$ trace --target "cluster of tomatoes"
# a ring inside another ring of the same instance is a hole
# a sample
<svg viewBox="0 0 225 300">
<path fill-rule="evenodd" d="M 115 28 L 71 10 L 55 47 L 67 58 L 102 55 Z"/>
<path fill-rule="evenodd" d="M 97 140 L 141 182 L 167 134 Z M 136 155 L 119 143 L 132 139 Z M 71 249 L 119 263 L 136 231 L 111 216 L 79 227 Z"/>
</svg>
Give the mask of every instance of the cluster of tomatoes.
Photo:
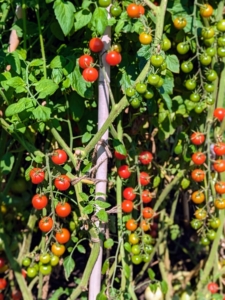
<svg viewBox="0 0 225 300">
<path fill-rule="evenodd" d="M 29 254 L 23 259 L 22 264 L 26 268 L 26 273 L 29 278 L 35 277 L 39 272 L 44 275 L 49 275 L 52 271 L 52 267 L 56 266 L 59 262 L 59 258 L 63 255 L 66 249 L 65 245 L 70 239 L 71 235 L 69 230 L 60 225 L 60 220 L 70 215 L 72 209 L 70 204 L 64 201 L 55 203 L 57 197 L 57 193 L 59 192 L 68 190 L 70 186 L 70 178 L 66 175 L 55 175 L 54 184 L 56 191 L 53 199 L 49 201 L 49 197 L 44 193 L 35 194 L 32 198 L 32 206 L 38 211 L 47 210 L 49 202 L 50 202 L 51 211 L 49 215 L 42 217 L 39 221 L 39 228 L 48 238 L 48 244 L 50 247 L 45 247 L 46 249 L 38 257 L 36 253 Z M 66 163 L 68 159 L 66 152 L 62 149 L 58 149 L 53 151 L 50 156 L 52 161 L 55 165 L 61 165 Z M 45 178 L 45 170 L 40 168 L 32 168 L 30 171 L 30 177 L 33 184 L 44 184 Z"/>
<path fill-rule="evenodd" d="M 153 198 L 153 195 L 149 189 L 149 186 L 151 177 L 148 171 L 149 168 L 153 159 L 152 153 L 148 151 L 142 151 L 138 157 L 140 163 L 147 171 L 143 170 L 138 173 L 138 187 L 126 186 L 123 190 L 122 195 L 124 200 L 122 202 L 121 208 L 126 217 L 125 227 L 128 231 L 128 237 L 129 247 L 125 249 L 132 253 L 131 258 L 133 264 L 139 264 L 142 262 L 146 263 L 150 261 L 150 255 L 153 250 L 153 246 L 155 242 L 155 238 L 157 235 L 157 230 L 158 224 L 153 222 L 154 216 L 155 214 L 153 210 L 149 205 Z M 133 170 L 128 167 L 128 165 L 124 164 L 117 169 L 118 176 L 124 180 L 124 183 L 127 183 L 127 179 L 132 175 Z M 115 152 L 115 157 L 120 160 L 126 159 L 126 155 L 123 155 L 116 151 Z M 137 214 L 139 214 L 137 218 Z"/>
</svg>

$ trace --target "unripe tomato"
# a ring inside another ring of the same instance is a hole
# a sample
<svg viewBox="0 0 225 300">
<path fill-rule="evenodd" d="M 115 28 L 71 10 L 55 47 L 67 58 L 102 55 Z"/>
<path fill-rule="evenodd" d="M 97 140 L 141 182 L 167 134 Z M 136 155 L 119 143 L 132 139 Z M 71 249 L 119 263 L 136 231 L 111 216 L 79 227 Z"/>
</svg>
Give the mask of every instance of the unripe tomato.
<svg viewBox="0 0 225 300">
<path fill-rule="evenodd" d="M 166 37 L 164 38 L 163 39 L 161 43 L 161 49 L 164 51 L 168 51 L 171 47 L 171 41 L 167 38 Z"/>
<path fill-rule="evenodd" d="M 117 3 L 116 1 L 110 8 L 110 14 L 114 17 L 116 17 L 120 16 L 122 12 L 122 9 Z"/>
<path fill-rule="evenodd" d="M 39 258 L 40 262 L 43 264 L 48 264 L 49 263 L 51 259 L 51 255 L 48 253 L 42 253 Z"/>
<path fill-rule="evenodd" d="M 209 4 L 204 4 L 200 6 L 200 15 L 205 18 L 210 18 L 208 17 L 212 16 L 213 12 L 213 7 Z"/>
<path fill-rule="evenodd" d="M 187 53 L 189 50 L 190 49 L 189 44 L 188 44 L 184 42 L 180 42 L 182 43 L 178 43 L 176 48 L 178 53 L 183 55 Z"/>
<path fill-rule="evenodd" d="M 179 30 L 180 30 L 186 27 L 187 23 L 187 20 L 185 18 L 181 17 L 178 17 L 174 19 L 173 23 L 175 28 Z"/>
<path fill-rule="evenodd" d="M 102 7 L 107 7 L 111 4 L 111 0 L 98 0 L 99 5 Z"/>
<path fill-rule="evenodd" d="M 159 54 L 153 54 L 150 59 L 151 64 L 155 67 L 159 67 L 163 64 L 164 60 L 163 56 Z"/>
<path fill-rule="evenodd" d="M 225 19 L 220 20 L 217 24 L 217 29 L 222 32 L 225 32 Z"/>
<path fill-rule="evenodd" d="M 185 73 L 190 73 L 193 69 L 193 63 L 190 61 L 184 61 L 181 65 L 181 70 Z"/>
</svg>

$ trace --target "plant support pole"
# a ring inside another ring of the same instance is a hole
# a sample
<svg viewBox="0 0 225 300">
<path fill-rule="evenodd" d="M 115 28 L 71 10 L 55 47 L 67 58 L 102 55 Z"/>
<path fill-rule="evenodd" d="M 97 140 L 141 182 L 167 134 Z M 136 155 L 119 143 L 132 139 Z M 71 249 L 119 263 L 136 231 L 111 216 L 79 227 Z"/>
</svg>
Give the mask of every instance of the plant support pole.
<svg viewBox="0 0 225 300">
<path fill-rule="evenodd" d="M 111 42 L 111 31 L 110 27 L 107 27 L 102 38 L 104 45 L 103 53 L 102 58 L 102 67 L 100 70 L 99 75 L 98 94 L 99 92 L 98 101 L 98 132 L 107 119 L 109 114 L 109 91 L 108 86 L 110 79 L 110 67 L 106 64 L 105 59 L 105 52 L 110 48 Z M 99 193 L 106 195 L 107 187 L 107 174 L 108 170 L 107 168 L 108 160 L 107 153 L 105 147 L 108 143 L 108 130 L 106 130 L 102 137 L 100 145 L 97 145 L 97 160 L 96 164 L 100 166 L 97 170 L 96 175 L 97 182 L 95 192 L 96 190 L 96 194 Z M 102 262 L 103 246 L 101 241 L 99 254 L 91 275 L 89 283 L 89 300 L 95 300 L 100 291 L 101 287 L 101 274 Z M 103 226 L 97 222 L 95 224 L 100 231 L 104 232 L 104 224 Z M 97 200 L 105 201 L 105 196 L 96 196 Z"/>
</svg>

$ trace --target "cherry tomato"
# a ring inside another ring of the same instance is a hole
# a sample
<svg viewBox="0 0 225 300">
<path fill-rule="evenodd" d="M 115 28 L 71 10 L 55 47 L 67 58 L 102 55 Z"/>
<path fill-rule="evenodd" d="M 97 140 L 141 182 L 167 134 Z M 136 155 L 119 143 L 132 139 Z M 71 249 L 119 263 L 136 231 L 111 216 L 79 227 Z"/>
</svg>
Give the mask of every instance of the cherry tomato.
<svg viewBox="0 0 225 300">
<path fill-rule="evenodd" d="M 98 0 L 99 5 L 102 7 L 107 7 L 111 4 L 111 0 Z"/>
<path fill-rule="evenodd" d="M 223 181 L 218 181 L 217 183 L 216 181 L 215 188 L 216 192 L 219 194 L 224 194 L 225 192 L 225 182 Z"/>
<path fill-rule="evenodd" d="M 61 228 L 61 230 L 60 228 L 58 232 L 57 230 L 55 237 L 56 241 L 62 244 L 63 244 L 67 243 L 70 239 L 70 234 L 69 230 L 65 228 Z"/>
<path fill-rule="evenodd" d="M 21 292 L 17 290 L 13 290 L 12 293 L 12 300 L 22 300 L 22 293 Z"/>
<path fill-rule="evenodd" d="M 101 52 L 103 50 L 104 46 L 104 44 L 100 38 L 94 37 L 96 38 L 92 38 L 89 43 L 89 46 L 90 50 L 97 53 L 97 52 Z"/>
<path fill-rule="evenodd" d="M 5 278 L 0 278 L 0 290 L 2 290 L 6 288 L 7 286 L 7 282 Z"/>
<path fill-rule="evenodd" d="M 215 109 L 213 114 L 215 118 L 221 122 L 222 122 L 225 116 L 225 109 L 223 108 L 217 108 Z"/>
<path fill-rule="evenodd" d="M 36 268 L 32 266 L 31 266 L 27 268 L 27 275 L 29 278 L 33 278 L 36 277 L 38 272 Z"/>
<path fill-rule="evenodd" d="M 124 160 L 125 158 L 126 160 L 127 154 L 126 155 L 122 154 L 115 150 L 114 154 L 115 158 L 119 160 Z"/>
<path fill-rule="evenodd" d="M 206 234 L 207 238 L 211 241 L 213 241 L 216 237 L 216 232 L 213 230 L 211 229 L 210 228 Z"/>
<path fill-rule="evenodd" d="M 38 184 L 44 181 L 45 177 L 45 175 L 44 171 L 40 168 L 34 168 L 32 169 L 31 169 L 29 174 L 32 182 L 34 184 Z"/>
<path fill-rule="evenodd" d="M 220 20 L 217 24 L 217 29 L 221 32 L 225 32 L 225 19 Z"/>
<path fill-rule="evenodd" d="M 147 165 L 151 163 L 153 159 L 153 156 L 151 152 L 147 151 L 143 151 L 139 154 L 138 158 L 140 162 L 144 165 Z"/>
<path fill-rule="evenodd" d="M 194 90 L 196 88 L 197 84 L 196 85 L 196 80 L 192 79 L 188 79 L 185 83 L 185 87 L 189 90 Z"/>
<path fill-rule="evenodd" d="M 190 223 L 191 227 L 196 230 L 198 230 L 203 224 L 201 220 L 197 219 L 192 219 L 192 221 Z"/>
<path fill-rule="evenodd" d="M 48 202 L 48 198 L 44 195 L 41 195 L 37 194 L 33 196 L 32 199 L 32 204 L 34 208 L 39 210 L 42 209 L 47 206 Z"/>
<path fill-rule="evenodd" d="M 82 75 L 85 81 L 86 80 L 88 82 L 93 82 L 97 80 L 98 78 L 98 71 L 97 69 L 92 67 L 87 67 L 89 68 L 85 68 L 82 73 Z"/>
<path fill-rule="evenodd" d="M 140 175 L 139 180 L 141 185 L 144 186 L 148 185 L 150 182 L 150 178 L 149 174 L 143 171 L 139 173 L 141 174 Z"/>
<path fill-rule="evenodd" d="M 135 99 L 132 99 L 131 103 L 130 101 L 131 106 L 135 109 L 139 108 L 141 104 L 141 101 L 137 98 L 133 98 Z"/>
<path fill-rule="evenodd" d="M 214 37 L 215 33 L 215 32 L 213 27 L 203 27 L 201 31 L 201 36 L 205 39 L 209 39 L 213 37 Z"/>
<path fill-rule="evenodd" d="M 193 102 L 199 102 L 200 100 L 200 94 L 196 92 L 193 92 L 190 96 L 190 100 Z"/>
<path fill-rule="evenodd" d="M 68 216 L 71 212 L 71 206 L 68 202 L 64 202 L 64 203 L 59 202 L 56 207 L 55 209 L 57 216 L 58 216 L 63 218 Z"/>
<path fill-rule="evenodd" d="M 61 175 L 59 176 L 54 180 L 54 184 L 57 189 L 61 191 L 63 191 L 67 190 L 70 186 L 70 178 L 66 175 Z"/>
<path fill-rule="evenodd" d="M 153 209 L 150 207 L 146 207 L 144 208 L 143 209 L 142 214 L 144 218 L 149 219 L 153 217 L 154 213 Z"/>
<path fill-rule="evenodd" d="M 163 39 L 161 43 L 161 49 L 164 51 L 168 51 L 171 47 L 171 41 L 167 38 L 166 37 L 164 38 Z"/>
<path fill-rule="evenodd" d="M 144 263 L 147 263 L 151 261 L 151 258 L 149 254 L 145 253 L 143 254 L 142 255 L 142 259 Z"/>
<path fill-rule="evenodd" d="M 160 79 L 160 76 L 156 74 L 149 74 L 148 79 L 149 84 L 150 84 L 154 86 L 156 86 L 158 83 Z"/>
<path fill-rule="evenodd" d="M 113 44 L 111 48 L 112 50 L 120 53 L 122 50 L 122 48 L 120 44 Z"/>
<path fill-rule="evenodd" d="M 138 244 L 136 245 L 132 245 L 131 250 L 132 254 L 136 255 L 140 254 L 141 250 L 141 246 Z"/>
<path fill-rule="evenodd" d="M 194 181 L 199 182 L 203 181 L 205 177 L 205 172 L 203 170 L 199 169 L 196 169 L 192 171 L 191 176 Z"/>
<path fill-rule="evenodd" d="M 209 226 L 214 229 L 218 229 L 220 225 L 220 219 L 215 217 L 213 217 L 213 218 L 209 220 Z M 224 209 L 225 207 L 225 200 L 224 202 Z"/>
<path fill-rule="evenodd" d="M 137 4 L 133 3 L 132 3 L 128 5 L 126 11 L 127 9 L 127 13 L 130 18 L 138 18 L 140 16 L 139 7 Z"/>
<path fill-rule="evenodd" d="M 106 54 L 105 58 L 106 62 L 111 66 L 113 66 L 117 65 L 121 62 L 122 58 L 121 54 L 119 52 L 115 51 L 110 51 Z"/>
<path fill-rule="evenodd" d="M 192 157 L 192 162 L 193 160 L 194 164 L 199 165 L 205 164 L 204 163 L 206 160 L 206 155 L 204 153 L 200 152 L 197 152 L 193 154 Z"/>
<path fill-rule="evenodd" d="M 127 200 L 132 201 L 136 198 L 136 194 L 135 190 L 131 187 L 126 187 L 123 191 L 123 197 Z"/>
<path fill-rule="evenodd" d="M 127 88 L 125 92 L 126 94 L 126 96 L 131 97 L 135 95 L 135 89 L 133 88 Z"/>
<path fill-rule="evenodd" d="M 182 43 L 178 43 L 176 48 L 178 53 L 183 55 L 187 53 L 188 52 L 190 48 L 188 44 L 184 42 L 180 42 Z"/>
<path fill-rule="evenodd" d="M 214 91 L 215 90 L 215 86 L 213 84 L 209 83 L 205 83 L 204 85 L 204 89 L 208 92 L 210 93 Z"/>
<path fill-rule="evenodd" d="M 93 57 L 89 56 L 91 55 L 85 54 L 81 56 L 78 61 L 80 68 L 84 69 L 91 66 L 94 62 L 94 61 Z"/>
<path fill-rule="evenodd" d="M 0 257 L 0 268 L 2 268 L 6 265 L 6 261 L 4 257 Z"/>
<path fill-rule="evenodd" d="M 200 15 L 205 18 L 207 18 L 211 17 L 213 13 L 213 9 L 211 5 L 209 4 L 204 4 L 200 6 Z"/>
<path fill-rule="evenodd" d="M 155 67 L 159 67 L 163 64 L 164 60 L 163 56 L 159 54 L 153 54 L 150 59 L 151 64 Z"/>
<path fill-rule="evenodd" d="M 209 47 L 215 44 L 215 40 L 214 36 L 211 38 L 207 38 L 203 39 L 203 42 L 205 46 Z"/>
<path fill-rule="evenodd" d="M 146 92 L 147 88 L 146 84 L 140 82 L 138 83 L 137 83 L 135 87 L 136 91 L 140 94 L 142 94 Z"/>
<path fill-rule="evenodd" d="M 191 197 L 192 201 L 196 204 L 200 204 L 204 202 L 205 198 L 205 196 L 203 192 L 199 191 L 196 191 L 192 193 Z"/>
<path fill-rule="evenodd" d="M 31 262 L 31 259 L 28 257 L 27 257 L 22 260 L 22 264 L 25 268 L 26 267 L 30 266 Z"/>
<path fill-rule="evenodd" d="M 139 34 L 139 40 L 142 45 L 149 45 L 152 41 L 152 35 L 148 33 L 144 32 L 143 32 Z"/>
<path fill-rule="evenodd" d="M 210 245 L 210 240 L 205 236 L 203 236 L 200 240 L 200 244 L 204 246 L 206 246 Z"/>
<path fill-rule="evenodd" d="M 126 213 L 128 213 L 132 212 L 132 211 L 134 207 L 134 205 L 132 201 L 128 200 L 123 200 L 122 203 L 122 211 Z"/>
<path fill-rule="evenodd" d="M 143 190 L 141 194 L 141 198 L 143 203 L 148 203 L 152 201 L 152 195 L 149 190 Z"/>
<path fill-rule="evenodd" d="M 152 99 L 154 96 L 154 91 L 150 88 L 148 86 L 147 90 L 143 96 L 145 99 Z"/>
<path fill-rule="evenodd" d="M 138 265 L 142 262 L 142 256 L 140 255 L 133 255 L 131 258 L 133 264 Z"/>
<path fill-rule="evenodd" d="M 178 17 L 174 19 L 173 23 L 175 28 L 179 30 L 180 30 L 186 27 L 187 23 L 187 20 L 185 18 L 181 17 Z"/>
<path fill-rule="evenodd" d="M 4 296 L 1 292 L 0 295 L 0 300 L 4 300 Z"/>
<path fill-rule="evenodd" d="M 50 217 L 46 217 L 42 218 L 39 222 L 39 228 L 42 232 L 46 232 L 50 231 L 53 227 L 53 219 Z"/>
<path fill-rule="evenodd" d="M 155 242 L 155 240 L 152 236 L 148 234 L 144 234 L 142 237 L 143 244 L 148 245 L 156 243 Z"/>
<path fill-rule="evenodd" d="M 113 17 L 117 17 L 121 15 L 122 11 L 122 8 L 115 2 L 110 8 L 110 13 Z"/>
<path fill-rule="evenodd" d="M 215 47 L 210 47 L 206 49 L 207 56 L 208 55 L 212 57 L 214 57 L 216 55 L 216 51 Z"/>
<path fill-rule="evenodd" d="M 217 209 L 225 209 L 225 199 L 223 198 L 217 198 L 216 200 L 215 198 L 214 205 Z"/>
<path fill-rule="evenodd" d="M 52 271 L 52 266 L 49 264 L 44 264 L 40 266 L 39 270 L 41 274 L 46 275 L 50 275 Z"/>
<path fill-rule="evenodd" d="M 67 155 L 65 151 L 60 149 L 58 149 L 54 151 L 52 157 L 51 155 L 51 159 L 53 162 L 54 163 L 58 165 L 60 165 L 64 164 L 67 160 L 68 159 Z"/>
<path fill-rule="evenodd" d="M 132 219 L 131 219 L 127 221 L 126 224 L 126 229 L 130 231 L 135 231 L 136 230 L 138 226 L 136 220 Z"/>
<path fill-rule="evenodd" d="M 51 266 L 55 266 L 59 264 L 59 257 L 55 255 L 53 255 L 52 257 L 51 255 L 51 259 L 50 262 Z"/>
<path fill-rule="evenodd" d="M 140 225 L 139 225 L 141 229 L 145 232 L 149 230 L 150 229 L 150 225 L 149 224 L 146 220 L 142 220 L 140 223 Z"/>
<path fill-rule="evenodd" d="M 194 214 L 196 218 L 196 219 L 200 220 L 204 220 L 207 216 L 207 213 L 205 209 L 200 208 L 196 210 Z"/>
<path fill-rule="evenodd" d="M 192 143 L 195 145 L 200 145 L 204 143 L 205 139 L 205 137 L 203 133 L 199 132 L 194 132 L 191 136 L 190 138 Z"/>
<path fill-rule="evenodd" d="M 129 166 L 127 165 L 121 165 L 118 169 L 118 174 L 120 178 L 126 179 L 130 177 L 131 175 L 131 171 L 129 170 Z"/>
<path fill-rule="evenodd" d="M 224 56 L 225 58 L 225 47 L 219 47 L 218 46 L 217 51 L 218 56 L 223 58 Z"/>
<path fill-rule="evenodd" d="M 145 9 L 142 5 L 138 5 L 139 12 L 139 16 L 137 17 L 141 17 L 140 16 L 145 14 Z"/>
<path fill-rule="evenodd" d="M 53 243 L 51 247 L 51 251 L 54 255 L 59 257 L 63 255 L 66 249 L 65 246 L 57 243 Z"/>
<path fill-rule="evenodd" d="M 218 77 L 218 76 L 215 70 L 209 69 L 211 70 L 207 70 L 206 75 L 206 79 L 211 82 L 216 80 Z"/>
<path fill-rule="evenodd" d="M 216 143 L 218 144 L 214 144 L 213 148 L 213 152 L 214 151 L 216 155 L 220 156 L 225 155 L 225 143 L 221 142 Z"/>
<path fill-rule="evenodd" d="M 49 263 L 51 259 L 51 255 L 48 253 L 44 253 L 40 254 L 40 255 L 39 259 L 42 264 L 48 264 Z"/>
<path fill-rule="evenodd" d="M 206 53 L 202 53 L 204 54 L 201 54 L 199 58 L 200 62 L 203 66 L 208 66 L 212 61 L 212 60 L 211 56 Z"/>
<path fill-rule="evenodd" d="M 152 245 L 144 245 L 144 252 L 147 254 L 151 254 L 152 253 L 154 249 Z"/>
<path fill-rule="evenodd" d="M 185 73 L 190 73 L 193 69 L 193 63 L 190 61 L 184 61 L 181 65 L 181 70 Z"/>
<path fill-rule="evenodd" d="M 214 170 L 218 172 L 224 172 L 225 170 L 225 160 L 220 159 L 215 161 L 214 160 L 213 166 Z"/>
<path fill-rule="evenodd" d="M 208 282 L 207 288 L 210 293 L 211 291 L 211 294 L 216 294 L 218 292 L 219 288 L 218 284 L 214 282 L 210 282 L 209 284 Z"/>
<path fill-rule="evenodd" d="M 130 244 L 134 245 L 138 244 L 140 240 L 139 236 L 135 233 L 131 233 L 128 238 Z"/>
</svg>

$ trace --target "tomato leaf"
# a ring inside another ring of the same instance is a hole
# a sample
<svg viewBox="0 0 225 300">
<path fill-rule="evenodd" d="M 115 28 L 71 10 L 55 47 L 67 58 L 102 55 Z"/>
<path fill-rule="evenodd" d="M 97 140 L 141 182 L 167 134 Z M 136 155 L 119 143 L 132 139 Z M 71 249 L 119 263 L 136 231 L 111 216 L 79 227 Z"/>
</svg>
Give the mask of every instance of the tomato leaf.
<svg viewBox="0 0 225 300">
<path fill-rule="evenodd" d="M 52 61 L 50 63 L 50 68 L 54 69 L 55 68 L 63 68 L 66 64 L 66 60 L 63 56 L 57 55 L 59 56 L 54 57 Z"/>
<path fill-rule="evenodd" d="M 147 61 L 148 60 L 150 59 L 152 50 L 150 45 L 144 45 L 137 51 L 137 55 L 140 57 L 144 57 Z"/>
<path fill-rule="evenodd" d="M 49 299 L 50 300 L 57 300 L 61 297 L 59 296 L 65 295 L 63 294 L 69 295 L 69 291 L 67 290 L 63 290 L 63 288 L 61 287 L 57 289 Z"/>
<path fill-rule="evenodd" d="M 75 13 L 75 22 L 74 27 L 75 25 L 75 31 L 76 31 L 84 27 L 91 21 L 92 17 L 92 13 L 87 9 L 82 9 L 84 10 L 81 10 Z"/>
<path fill-rule="evenodd" d="M 41 59 L 35 59 L 31 61 L 29 65 L 30 66 L 39 66 L 43 65 L 43 60 Z"/>
<path fill-rule="evenodd" d="M 155 272 L 150 268 L 146 271 L 148 272 L 148 277 L 149 275 L 150 280 L 154 280 L 155 276 Z"/>
<path fill-rule="evenodd" d="M 85 132 L 82 137 L 82 143 L 86 143 L 91 139 L 92 135 L 90 132 Z"/>
<path fill-rule="evenodd" d="M 103 275 L 106 274 L 106 273 L 109 268 L 109 264 L 110 266 L 108 258 L 107 260 L 105 260 L 102 266 L 101 274 Z"/>
<path fill-rule="evenodd" d="M 91 23 L 93 27 L 92 29 L 95 29 L 98 34 L 101 35 L 103 34 L 105 30 L 107 25 L 108 25 L 107 10 L 105 8 L 97 7 L 94 12 L 92 18 Z"/>
<path fill-rule="evenodd" d="M 40 81 L 34 84 L 35 88 L 35 89 L 39 95 L 38 97 L 39 99 L 43 99 L 47 97 L 48 96 L 53 95 L 58 88 L 58 85 L 55 83 L 50 79 L 41 79 Z"/>
<path fill-rule="evenodd" d="M 130 268 L 128 264 L 124 263 L 123 265 L 123 269 L 125 277 L 128 279 L 130 278 L 130 274 L 131 272 Z"/>
<path fill-rule="evenodd" d="M 89 197 L 86 193 L 82 192 L 78 194 L 80 195 L 79 196 L 83 199 L 81 200 L 88 201 Z"/>
<path fill-rule="evenodd" d="M 125 242 L 124 245 L 125 250 L 130 253 L 131 251 L 131 245 L 127 242 Z"/>
<path fill-rule="evenodd" d="M 167 55 L 166 58 L 167 67 L 171 72 L 175 73 L 179 73 L 180 64 L 178 59 L 176 55 Z"/>
<path fill-rule="evenodd" d="M 93 202 L 96 204 L 94 205 L 96 205 L 100 208 L 108 208 L 112 205 L 104 201 L 97 200 Z"/>
<path fill-rule="evenodd" d="M 169 111 L 171 112 L 172 104 L 172 100 L 170 96 L 166 93 L 162 93 L 161 95 L 165 102 Z"/>
<path fill-rule="evenodd" d="M 73 4 L 69 1 L 56 0 L 54 3 L 54 6 L 53 6 L 56 18 L 58 21 L 65 36 L 67 36 L 72 28 L 74 23 L 74 16 L 75 8 Z"/>
<path fill-rule="evenodd" d="M 161 289 L 163 294 L 166 294 L 168 290 L 168 286 L 167 282 L 163 280 L 163 281 L 160 282 Z"/>
<path fill-rule="evenodd" d="M 50 118 L 51 113 L 51 109 L 49 107 L 43 106 L 40 106 L 36 107 L 33 111 L 32 109 L 32 113 L 37 120 L 40 120 L 44 122 L 48 121 Z"/>
<path fill-rule="evenodd" d="M 19 86 L 25 86 L 25 83 L 22 78 L 21 78 L 17 76 L 15 77 L 13 77 L 9 79 L 5 82 L 7 85 L 12 87 L 15 88 Z"/>
<path fill-rule="evenodd" d="M 114 243 L 113 239 L 109 238 L 108 239 L 104 241 L 104 247 L 107 249 L 111 249 L 113 247 Z"/>
<path fill-rule="evenodd" d="M 6 63 L 10 65 L 12 70 L 13 70 L 18 74 L 22 73 L 21 72 L 21 64 L 18 53 L 15 50 L 14 52 L 8 53 L 6 57 Z"/>
<path fill-rule="evenodd" d="M 119 19 L 115 28 L 115 33 L 117 33 L 117 34 L 121 32 L 125 24 L 125 21 L 120 19 Z"/>
<path fill-rule="evenodd" d="M 85 254 L 86 252 L 86 250 L 83 245 L 79 244 L 77 247 L 77 250 L 81 253 Z"/>
<path fill-rule="evenodd" d="M 94 209 L 93 210 L 93 205 L 90 204 L 88 205 L 87 206 L 83 208 L 83 214 L 91 214 L 92 213 Z"/>
<path fill-rule="evenodd" d="M 71 256 L 66 256 L 68 257 L 64 258 L 63 263 L 65 273 L 65 277 L 67 281 L 69 277 L 73 271 L 75 267 L 75 262 Z"/>
<path fill-rule="evenodd" d="M 0 165 L 0 173 L 3 175 L 5 175 L 11 172 L 12 169 L 15 161 L 15 157 L 9 152 L 8 152 L 4 154 L 2 158 L 1 156 Z"/>
<path fill-rule="evenodd" d="M 97 295 L 96 300 L 106 300 L 109 298 L 102 292 L 101 292 Z"/>
<path fill-rule="evenodd" d="M 152 283 L 154 284 L 149 284 L 149 287 L 152 292 L 155 293 L 158 287 L 157 283 Z"/>
<path fill-rule="evenodd" d="M 33 103 L 32 99 L 28 98 L 22 98 L 16 103 L 14 103 L 8 106 L 5 112 L 5 114 L 7 117 L 14 116 L 12 115 L 17 114 L 25 110 L 33 108 Z"/>
<path fill-rule="evenodd" d="M 96 214 L 96 215 L 99 219 L 99 220 L 103 222 L 107 222 L 108 220 L 108 216 L 107 212 L 103 209 L 99 210 Z"/>
<path fill-rule="evenodd" d="M 58 22 L 56 21 L 52 23 L 51 22 L 50 28 L 51 32 L 58 40 L 63 41 L 64 41 L 64 35 L 62 30 Z"/>
</svg>

